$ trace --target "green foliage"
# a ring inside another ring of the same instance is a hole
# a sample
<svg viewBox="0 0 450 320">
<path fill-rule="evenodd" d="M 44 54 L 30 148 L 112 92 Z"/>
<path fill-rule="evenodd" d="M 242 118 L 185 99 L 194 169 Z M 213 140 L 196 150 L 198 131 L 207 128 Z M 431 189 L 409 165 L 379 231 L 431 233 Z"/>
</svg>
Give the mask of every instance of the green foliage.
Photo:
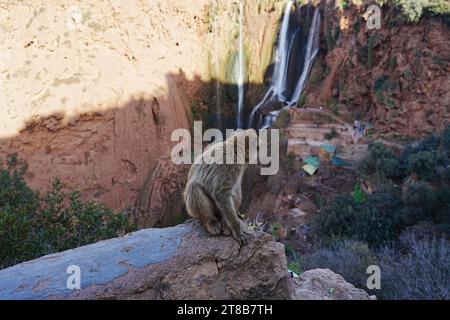
<svg viewBox="0 0 450 320">
<path fill-rule="evenodd" d="M 300 266 L 300 263 L 297 261 L 293 261 L 288 264 L 288 269 L 292 271 L 298 275 L 301 274 L 301 270 L 302 270 Z"/>
<path fill-rule="evenodd" d="M 448 151 L 446 146 L 446 142 L 448 138 L 448 127 L 443 133 L 442 136 L 435 135 L 431 135 L 415 143 L 408 145 L 403 151 L 399 159 L 402 167 L 404 168 L 405 174 L 409 174 L 414 173 L 418 174 L 420 178 L 429 181 L 438 181 L 446 178 L 446 169 L 450 163 L 448 155 Z"/>
<path fill-rule="evenodd" d="M 396 235 L 394 222 L 394 218 L 389 213 L 378 209 L 370 200 L 364 203 L 357 203 L 352 196 L 344 194 L 339 194 L 335 199 L 316 215 L 312 218 L 312 227 L 314 232 L 319 238 L 328 242 L 334 238 L 345 238 L 367 242 L 372 245 L 379 245 L 395 239 Z"/>
<path fill-rule="evenodd" d="M 355 202 L 360 204 L 366 202 L 367 199 L 365 194 L 362 190 L 361 188 L 361 184 L 359 182 L 355 185 L 354 194 L 353 194 Z"/>
<path fill-rule="evenodd" d="M 287 243 L 289 244 L 285 244 L 285 252 L 286 256 L 296 256 L 296 252 L 291 244 Z"/>
<path fill-rule="evenodd" d="M 386 148 L 383 144 L 378 142 L 375 142 L 369 145 L 369 157 L 363 165 L 363 170 L 367 173 L 375 172 L 379 175 L 389 178 L 398 178 L 403 176 L 403 171 L 399 161 L 394 153 L 390 150 Z"/>
<path fill-rule="evenodd" d="M 380 186 L 375 194 L 369 195 L 365 201 L 361 202 L 357 197 L 344 194 L 339 195 L 314 217 L 312 223 L 313 230 L 316 236 L 327 243 L 335 238 L 342 239 L 351 239 L 365 242 L 374 247 L 396 241 L 400 232 L 411 226 L 424 222 L 442 225 L 444 233 L 450 225 L 450 192 L 447 187 L 435 190 L 424 182 L 418 182 L 409 185 L 404 189 L 390 185 Z"/>
<path fill-rule="evenodd" d="M 436 195 L 429 185 L 423 182 L 417 182 L 409 185 L 403 195 L 403 199 L 404 207 L 396 215 L 397 219 L 396 224 L 402 227 L 410 226 L 420 221 L 431 221 L 432 217 L 431 213 L 433 212 L 436 206 Z"/>
<path fill-rule="evenodd" d="M 400 7 L 402 11 L 405 15 L 407 19 L 411 22 L 417 23 L 423 15 L 425 13 L 429 13 L 435 15 L 443 15 L 448 16 L 450 13 L 450 2 L 447 0 L 376 0 L 380 5 L 389 4 L 395 5 Z"/>
<path fill-rule="evenodd" d="M 127 221 L 125 215 L 115 213 L 101 204 L 90 201 L 83 201 L 80 197 L 79 192 L 75 192 L 67 193 L 62 191 L 62 183 L 56 178 L 51 189 L 45 196 L 40 214 L 38 238 L 39 242 L 45 244 L 45 250 L 44 254 L 61 251 L 121 235 L 133 230 L 133 225 Z"/>
<path fill-rule="evenodd" d="M 410 69 L 406 69 L 403 73 L 403 75 L 404 75 L 406 79 L 411 80 L 414 78 L 414 74 L 413 73 Z"/>
<path fill-rule="evenodd" d="M 341 4 L 343 10 L 349 9 L 350 7 L 349 1 L 342 1 Z"/>
<path fill-rule="evenodd" d="M 436 151 L 421 151 L 410 155 L 406 162 L 406 170 L 408 174 L 415 172 L 419 174 L 421 178 L 429 181 L 437 179 L 439 177 L 438 168 L 440 166 L 446 166 L 446 158 L 440 153 Z"/>
<path fill-rule="evenodd" d="M 0 269 L 4 266 L 12 264 L 17 261 L 21 261 L 29 258 L 33 256 L 34 252 L 32 241 L 29 236 L 33 230 L 32 228 L 35 218 L 33 214 L 39 206 L 39 202 L 38 195 L 31 189 L 26 184 L 22 176 L 26 168 L 18 164 L 16 155 L 11 155 L 7 160 L 7 167 L 0 170 Z"/>
<path fill-rule="evenodd" d="M 135 229 L 134 225 L 128 221 L 127 217 L 123 213 L 118 214 L 107 208 L 102 204 L 82 200 L 78 192 L 66 193 L 62 191 L 63 186 L 57 178 L 43 199 L 39 199 L 38 194 L 27 186 L 23 178 L 24 169 L 16 169 L 15 161 L 12 157 L 8 161 L 8 168 L 0 170 L 0 268 L 2 268 L 47 254 L 61 251 L 109 238 L 118 236 Z"/>
<path fill-rule="evenodd" d="M 303 93 L 299 98 L 299 100 L 297 102 L 297 106 L 301 108 L 304 107 L 304 106 L 306 102 L 306 97 Z"/>
<path fill-rule="evenodd" d="M 277 223 L 276 223 L 272 226 L 272 230 L 271 233 L 275 241 L 278 241 L 279 239 L 279 233 L 281 228 L 281 224 Z"/>
<path fill-rule="evenodd" d="M 285 108 L 284 108 L 282 109 L 281 109 L 272 127 L 276 129 L 282 128 L 286 128 L 289 124 L 290 120 L 290 116 L 289 109 Z"/>
</svg>

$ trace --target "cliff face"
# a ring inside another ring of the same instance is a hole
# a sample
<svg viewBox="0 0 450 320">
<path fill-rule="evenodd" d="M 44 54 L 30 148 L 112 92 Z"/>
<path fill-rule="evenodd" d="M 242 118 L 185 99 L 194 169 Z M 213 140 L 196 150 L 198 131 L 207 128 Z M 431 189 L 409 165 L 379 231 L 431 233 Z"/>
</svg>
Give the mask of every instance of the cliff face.
<svg viewBox="0 0 450 320">
<path fill-rule="evenodd" d="M 32 1 L 27 4 L 2 4 L 0 10 L 1 22 L 1 95 L 0 116 L 2 120 L 0 131 L 0 153 L 2 157 L 13 152 L 28 163 L 27 181 L 34 187 L 42 191 L 47 189 L 53 178 L 59 177 L 72 189 L 79 189 L 90 197 L 116 209 L 121 209 L 133 204 L 149 170 L 159 157 L 170 152 L 170 133 L 176 128 L 188 127 L 189 102 L 198 93 L 200 78 L 205 74 L 207 65 L 197 63 L 204 60 L 204 51 L 196 43 L 201 34 L 201 21 L 195 17 L 204 7 L 207 1 L 197 1 L 187 6 L 161 2 L 136 1 L 124 3 L 120 1 L 84 2 L 74 5 L 66 1 Z"/>
<path fill-rule="evenodd" d="M 450 120 L 450 80 L 448 76 L 450 65 L 450 30 L 443 18 L 425 16 L 417 24 L 407 22 L 398 9 L 383 7 L 381 17 L 381 28 L 370 30 L 366 27 L 365 12 L 369 1 L 364 1 L 364 6 L 352 5 L 344 10 L 340 6 L 340 1 L 330 1 L 323 7 L 324 23 L 322 27 L 322 53 L 314 67 L 306 93 L 306 104 L 314 106 L 320 105 L 331 108 L 342 114 L 350 113 L 353 118 L 364 118 L 372 122 L 379 132 L 387 136 L 404 136 L 416 138 L 443 128 Z"/>
<path fill-rule="evenodd" d="M 188 128 L 192 116 L 197 110 L 211 112 L 217 106 L 234 110 L 233 71 L 236 43 L 238 6 L 227 1 L 198 0 L 194 1 L 84 1 L 74 4 L 67 1 L 48 1 L 35 0 L 25 3 L 0 3 L 0 92 L 2 99 L 0 106 L 0 156 L 4 160 L 8 154 L 15 153 L 28 164 L 26 179 L 33 188 L 45 191 L 55 177 L 60 177 L 69 189 L 79 189 L 85 196 L 119 210 L 139 204 L 144 225 L 171 224 L 171 219 L 146 219 L 145 214 L 157 209 L 148 206 L 149 200 L 160 211 L 162 199 L 160 195 L 168 192 L 179 193 L 183 179 L 178 172 L 167 177 L 153 171 L 166 161 L 171 149 L 170 135 L 175 128 Z M 246 79 L 262 79 L 265 68 L 269 61 L 281 6 L 273 6 L 271 1 L 260 2 L 251 0 L 245 5 L 245 46 L 249 56 Z M 155 176 L 160 177 L 151 191 L 148 182 Z"/>
</svg>

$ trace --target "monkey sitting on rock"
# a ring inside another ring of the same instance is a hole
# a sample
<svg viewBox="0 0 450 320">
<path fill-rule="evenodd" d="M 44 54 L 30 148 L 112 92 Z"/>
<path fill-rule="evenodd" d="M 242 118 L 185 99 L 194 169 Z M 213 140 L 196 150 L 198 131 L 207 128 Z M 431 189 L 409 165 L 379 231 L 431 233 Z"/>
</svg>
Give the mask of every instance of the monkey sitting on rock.
<svg viewBox="0 0 450 320">
<path fill-rule="evenodd" d="M 218 142 L 211 145 L 198 157 L 190 169 L 184 195 L 187 210 L 189 215 L 200 220 L 210 234 L 214 236 L 222 234 L 227 236 L 231 235 L 241 246 L 246 245 L 248 241 L 245 232 L 246 226 L 239 218 L 239 209 L 242 197 L 241 190 L 241 182 L 246 165 L 251 157 L 255 156 L 252 149 L 245 141 L 257 141 L 258 137 L 254 128 L 242 131 L 238 131 L 223 142 Z M 219 163 L 213 163 L 204 161 L 218 155 L 223 154 L 223 161 Z M 234 159 L 233 164 L 226 160 L 232 151 Z"/>
</svg>

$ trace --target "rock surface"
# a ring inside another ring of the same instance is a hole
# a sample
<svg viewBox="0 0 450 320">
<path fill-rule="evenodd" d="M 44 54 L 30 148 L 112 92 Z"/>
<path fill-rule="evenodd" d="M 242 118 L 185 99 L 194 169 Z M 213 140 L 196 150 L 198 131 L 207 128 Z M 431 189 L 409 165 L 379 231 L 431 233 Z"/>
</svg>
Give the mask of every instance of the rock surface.
<svg viewBox="0 0 450 320">
<path fill-rule="evenodd" d="M 26 3 L 1 1 L 0 6 L 0 93 L 0 157 L 3 161 L 8 154 L 15 153 L 29 165 L 25 179 L 32 187 L 46 192 L 55 177 L 59 177 L 69 190 L 77 189 L 87 198 L 101 202 L 116 210 L 122 210 L 135 205 L 151 169 L 164 157 L 170 156 L 172 131 L 178 128 L 189 128 L 193 109 L 219 105 L 225 101 L 225 96 L 211 98 L 213 91 L 229 84 L 237 42 L 235 35 L 238 30 L 238 8 L 235 3 L 226 0 L 162 1 L 133 0 L 129 1 L 80 1 L 69 4 L 65 1 L 30 0 Z M 248 0 L 245 6 L 246 21 L 253 21 L 245 27 L 245 43 L 253 58 L 248 61 L 248 80 L 260 83 L 270 60 L 282 5 L 273 10 L 271 1 Z M 154 202 L 160 190 L 175 189 L 170 181 L 163 181 L 169 185 L 161 185 L 151 191 Z M 143 208 L 147 213 L 166 204 L 155 203 L 153 208 Z M 152 217 L 142 225 L 147 226 L 154 221 L 160 221 L 159 217 Z M 236 108 L 233 101 L 227 108 L 232 111 Z"/>
<path fill-rule="evenodd" d="M 299 279 L 291 279 L 287 270 L 284 246 L 280 243 L 274 242 L 272 236 L 262 232 L 249 231 L 250 239 L 248 246 L 241 247 L 230 237 L 210 237 L 198 222 L 190 220 L 181 225 L 162 229 L 144 229 L 130 234 L 124 237 L 107 240 L 22 263 L 0 271 L 0 299 L 293 299 L 364 299 L 368 297 L 362 290 L 356 289 L 342 278 L 328 270 L 315 270 L 304 272 Z M 69 289 L 67 284 L 73 279 L 73 273 L 68 273 L 68 266 L 78 266 L 80 271 L 80 290 Z"/>
<path fill-rule="evenodd" d="M 307 106 L 330 106 L 342 113 L 350 112 L 353 118 L 363 118 L 371 122 L 379 132 L 389 137 L 417 138 L 443 128 L 450 122 L 450 80 L 448 73 L 450 66 L 450 29 L 443 18 L 424 15 L 418 23 L 408 23 L 396 7 L 382 6 L 381 29 L 368 29 L 364 17 L 367 7 L 373 1 L 365 0 L 351 3 L 348 9 L 336 9 L 334 2 L 327 2 L 324 7 L 323 14 L 321 54 L 314 66 L 305 93 Z"/>
<path fill-rule="evenodd" d="M 144 229 L 120 238 L 103 241 L 90 245 L 43 257 L 8 268 L 0 271 L 0 298 L 5 299 L 138 299 L 258 299 L 270 298 L 281 299 L 289 297 L 289 279 L 283 245 L 273 241 L 269 234 L 252 232 L 249 245 L 241 248 L 231 237 L 210 237 L 197 222 L 191 221 L 175 227 L 160 229 Z M 81 270 L 81 290 L 72 290 L 67 288 L 66 283 L 69 276 L 66 272 L 69 265 L 78 265 Z"/>
<path fill-rule="evenodd" d="M 346 282 L 344 278 L 328 269 L 315 269 L 303 272 L 298 278 L 292 278 L 293 286 L 293 291 L 292 298 L 295 300 L 368 300 L 371 298 L 364 290 L 356 288 L 351 283 Z"/>
</svg>

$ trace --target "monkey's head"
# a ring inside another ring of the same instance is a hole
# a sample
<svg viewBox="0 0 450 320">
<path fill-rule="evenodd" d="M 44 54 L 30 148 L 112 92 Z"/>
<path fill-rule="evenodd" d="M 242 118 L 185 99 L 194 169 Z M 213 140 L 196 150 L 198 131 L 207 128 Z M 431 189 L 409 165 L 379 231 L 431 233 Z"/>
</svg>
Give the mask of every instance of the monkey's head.
<svg viewBox="0 0 450 320">
<path fill-rule="evenodd" d="M 246 164 L 251 163 L 256 163 L 257 158 L 258 146 L 258 135 L 255 129 L 247 129 L 245 130 L 241 130 L 234 133 L 227 141 L 234 144 L 235 159 L 237 159 L 241 161 L 245 161 Z"/>
</svg>

